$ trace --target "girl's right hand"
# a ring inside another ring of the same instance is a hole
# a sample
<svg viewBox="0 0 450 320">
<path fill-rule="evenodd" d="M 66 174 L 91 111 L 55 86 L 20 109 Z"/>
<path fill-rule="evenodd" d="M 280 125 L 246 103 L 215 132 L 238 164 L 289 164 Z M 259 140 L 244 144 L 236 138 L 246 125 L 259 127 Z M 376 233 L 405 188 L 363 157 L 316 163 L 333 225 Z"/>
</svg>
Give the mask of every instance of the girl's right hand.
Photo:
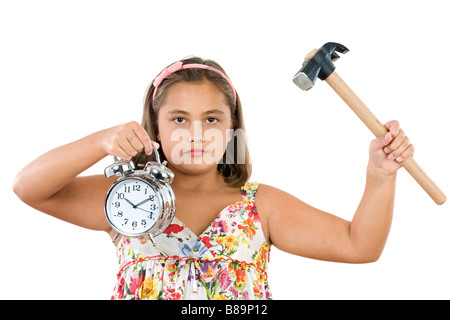
<svg viewBox="0 0 450 320">
<path fill-rule="evenodd" d="M 127 123 L 110 128 L 103 131 L 101 145 L 104 152 L 110 155 L 119 157 L 125 160 L 129 160 L 138 153 L 144 150 L 147 155 L 151 154 L 154 146 L 159 149 L 159 144 L 151 140 L 147 132 L 140 124 L 135 121 L 132 121 Z"/>
<path fill-rule="evenodd" d="M 51 150 L 34 160 L 18 173 L 13 184 L 13 189 L 20 199 L 34 208 L 60 219 L 85 228 L 96 230 L 103 230 L 110 233 L 112 230 L 104 215 L 104 198 L 113 181 L 100 174 L 96 175 L 79 177 L 78 175 L 108 155 L 116 156 L 125 160 L 129 160 L 143 150 L 149 155 L 152 151 L 154 146 L 158 148 L 158 143 L 152 141 L 144 128 L 136 122 L 131 122 L 99 131 L 80 139 Z"/>
</svg>

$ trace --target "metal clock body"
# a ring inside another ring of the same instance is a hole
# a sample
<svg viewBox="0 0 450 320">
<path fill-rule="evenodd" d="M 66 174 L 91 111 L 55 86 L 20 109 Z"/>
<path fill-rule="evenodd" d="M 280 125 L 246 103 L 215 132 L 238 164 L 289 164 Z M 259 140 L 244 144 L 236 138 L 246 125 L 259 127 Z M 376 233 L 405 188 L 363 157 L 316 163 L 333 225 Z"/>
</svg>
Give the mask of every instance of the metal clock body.
<svg viewBox="0 0 450 320">
<path fill-rule="evenodd" d="M 115 163 L 105 169 L 105 176 L 110 177 L 114 175 L 120 175 L 120 178 L 112 184 L 106 195 L 104 207 L 107 220 L 110 225 L 118 234 L 122 234 L 129 237 L 143 237 L 148 236 L 154 244 L 153 237 L 163 232 L 170 224 L 173 219 L 175 212 L 175 196 L 170 184 L 173 180 L 174 175 L 171 170 L 166 167 L 166 162 L 161 164 L 156 149 L 154 148 L 157 162 L 147 162 L 143 170 L 135 170 L 134 165 L 131 161 L 126 161 L 115 158 Z"/>
</svg>

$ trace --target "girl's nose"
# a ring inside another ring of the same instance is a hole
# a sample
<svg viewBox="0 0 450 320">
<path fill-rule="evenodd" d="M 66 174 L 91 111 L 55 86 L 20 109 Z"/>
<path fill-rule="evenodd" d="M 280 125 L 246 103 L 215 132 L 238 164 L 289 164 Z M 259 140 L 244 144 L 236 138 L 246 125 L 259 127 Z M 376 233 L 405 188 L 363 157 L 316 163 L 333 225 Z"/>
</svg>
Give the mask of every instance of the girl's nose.
<svg viewBox="0 0 450 320">
<path fill-rule="evenodd" d="M 202 121 L 194 121 L 193 127 L 191 133 L 191 142 L 203 142 L 203 130 Z"/>
</svg>

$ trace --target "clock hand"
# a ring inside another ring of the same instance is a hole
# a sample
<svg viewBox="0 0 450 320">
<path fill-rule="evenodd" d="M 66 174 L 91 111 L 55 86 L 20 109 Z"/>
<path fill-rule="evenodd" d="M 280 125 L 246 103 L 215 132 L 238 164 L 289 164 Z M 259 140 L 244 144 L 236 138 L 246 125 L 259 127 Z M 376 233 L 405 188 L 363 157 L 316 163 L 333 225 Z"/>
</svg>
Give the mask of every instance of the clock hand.
<svg viewBox="0 0 450 320">
<path fill-rule="evenodd" d="M 152 214 L 153 212 L 147 210 L 140 207 L 136 207 L 136 208 L 144 211 Z"/>
<path fill-rule="evenodd" d="M 133 208 L 136 208 L 136 205 L 131 202 L 131 201 L 126 198 L 124 198 L 129 204 L 133 206 Z"/>
<path fill-rule="evenodd" d="M 150 200 L 150 198 L 148 198 L 142 201 L 137 204 L 136 203 L 136 207 L 137 207 L 146 202 Z"/>
<path fill-rule="evenodd" d="M 153 216 L 154 212 L 149 211 L 139 207 L 136 208 L 144 211 L 151 214 L 149 216 L 150 219 L 154 219 Z"/>
</svg>

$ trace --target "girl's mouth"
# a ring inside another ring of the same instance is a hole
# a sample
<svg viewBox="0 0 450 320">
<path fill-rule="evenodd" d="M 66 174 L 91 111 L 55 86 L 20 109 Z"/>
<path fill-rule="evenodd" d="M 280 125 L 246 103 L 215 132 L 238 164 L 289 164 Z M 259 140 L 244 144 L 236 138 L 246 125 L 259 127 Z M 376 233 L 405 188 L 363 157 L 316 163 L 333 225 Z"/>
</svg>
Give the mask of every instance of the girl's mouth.
<svg viewBox="0 0 450 320">
<path fill-rule="evenodd" d="M 187 153 L 192 157 L 202 157 L 205 151 L 202 149 L 198 148 L 194 148 L 189 150 L 185 153 Z"/>
</svg>

